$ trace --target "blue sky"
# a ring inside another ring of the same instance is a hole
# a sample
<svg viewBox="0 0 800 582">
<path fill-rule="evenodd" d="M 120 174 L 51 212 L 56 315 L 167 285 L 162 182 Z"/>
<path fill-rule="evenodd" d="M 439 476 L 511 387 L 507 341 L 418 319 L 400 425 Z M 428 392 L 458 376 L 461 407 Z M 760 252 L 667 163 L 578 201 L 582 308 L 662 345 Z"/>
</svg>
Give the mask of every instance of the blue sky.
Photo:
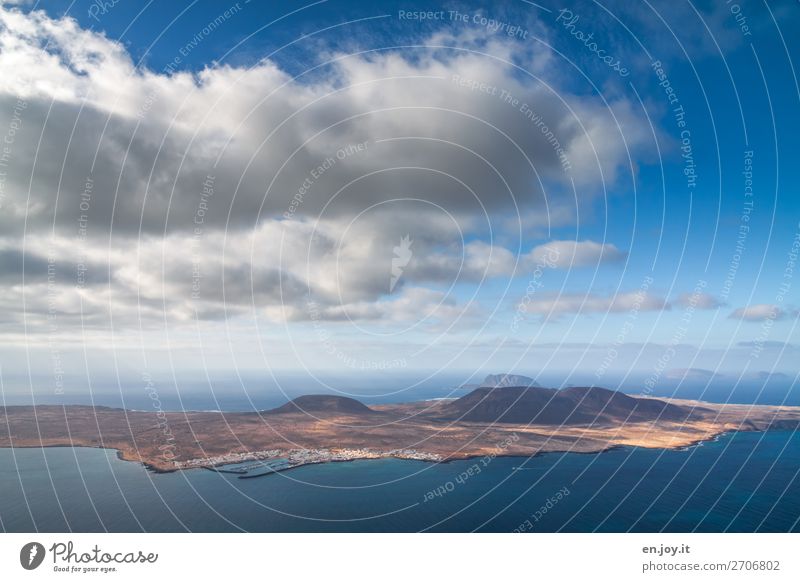
<svg viewBox="0 0 800 582">
<path fill-rule="evenodd" d="M 32 28 L 16 33 L 3 24 L 5 68 L 23 53 L 30 64 L 4 92 L 3 111 L 9 121 L 20 96 L 27 105 L 4 192 L 7 206 L 29 216 L 23 229 L 9 219 L 1 245 L 9 258 L 24 254 L 27 266 L 56 254 L 63 292 L 8 263 L 6 316 L 2 367 L 20 372 L 19 354 L 52 369 L 55 343 L 74 373 L 92 366 L 107 367 L 106 349 L 135 368 L 192 369 L 199 355 L 207 368 L 362 372 L 377 368 L 579 373 L 601 381 L 606 372 L 674 380 L 709 373 L 796 372 L 797 285 L 792 266 L 800 224 L 797 166 L 800 92 L 792 61 L 800 54 L 796 34 L 800 12 L 795 3 L 720 2 L 637 5 L 626 3 L 378 3 L 120 2 L 101 8 L 98 2 L 37 2 L 4 7 Z M 572 168 L 565 173 L 522 110 L 494 94 L 458 85 L 453 75 L 510 92 L 536 110 L 567 148 Z M 315 162 L 363 138 L 367 154 L 342 155 L 288 220 L 283 211 Z M 89 239 L 76 259 L 74 223 L 86 170 L 58 171 L 66 165 L 96 172 Z M 212 206 L 199 234 L 186 227 L 196 215 L 199 182 L 216 172 Z M 82 256 L 101 281 L 71 298 L 74 265 Z M 94 166 L 79 155 L 83 145 L 58 137 L 71 128 L 96 155 Z M 536 271 L 537 260 L 558 247 L 559 263 Z M 393 250 L 407 234 L 413 241 L 407 261 Z M 602 61 L 598 51 L 625 66 L 624 77 Z M 383 287 L 395 264 L 401 269 L 398 287 Z M 45 210 L 48 190 L 58 191 L 57 211 Z M 122 203 L 100 212 L 113 189 Z M 202 278 L 203 300 L 187 295 Z M 752 169 L 752 196 L 746 195 L 746 169 Z M 65 338 L 80 331 L 80 348 Z M 432 12 L 424 21 L 407 13 Z M 23 164 L 36 151 L 38 163 Z M 536 171 L 524 168 L 527 154 Z M 677 99 L 668 103 L 667 84 Z"/>
</svg>

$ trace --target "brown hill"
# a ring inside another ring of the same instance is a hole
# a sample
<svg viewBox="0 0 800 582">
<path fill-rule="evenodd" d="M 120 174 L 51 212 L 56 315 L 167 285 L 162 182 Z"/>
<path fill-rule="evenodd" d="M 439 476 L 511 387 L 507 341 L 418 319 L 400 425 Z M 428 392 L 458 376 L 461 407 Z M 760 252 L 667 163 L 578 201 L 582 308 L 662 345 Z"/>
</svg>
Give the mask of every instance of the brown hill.
<svg viewBox="0 0 800 582">
<path fill-rule="evenodd" d="M 315 415 L 319 413 L 329 413 L 355 415 L 374 414 L 378 413 L 357 400 L 347 397 L 332 395 L 305 395 L 296 398 L 285 404 L 277 408 L 267 411 L 266 414 L 272 414 L 295 413 L 299 412 Z"/>
<path fill-rule="evenodd" d="M 602 424 L 608 423 L 653 421 L 658 420 L 682 421 L 687 419 L 691 412 L 690 408 L 674 405 L 664 401 L 650 398 L 635 398 L 619 392 L 597 387 L 569 388 L 560 390 L 536 387 L 502 387 L 498 388 L 479 388 L 460 398 L 441 407 L 442 418 L 474 422 L 555 425 Z"/>
</svg>

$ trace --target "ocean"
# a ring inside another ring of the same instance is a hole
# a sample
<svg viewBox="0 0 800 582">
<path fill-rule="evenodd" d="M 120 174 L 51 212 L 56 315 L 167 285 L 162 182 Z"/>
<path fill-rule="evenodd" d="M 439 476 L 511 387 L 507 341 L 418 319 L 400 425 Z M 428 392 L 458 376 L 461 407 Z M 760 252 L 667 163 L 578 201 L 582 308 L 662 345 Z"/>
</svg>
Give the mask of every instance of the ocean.
<svg viewBox="0 0 800 582">
<path fill-rule="evenodd" d="M 153 410 L 152 393 L 157 394 L 161 409 L 168 411 L 203 410 L 249 411 L 278 407 L 296 396 L 311 394 L 333 394 L 353 397 L 368 405 L 403 402 L 437 398 L 457 398 L 466 394 L 484 379 L 484 373 L 427 373 L 420 371 L 330 375 L 313 377 L 308 374 L 284 374 L 274 377 L 260 373 L 231 373 L 227 371 L 207 378 L 185 374 L 175 377 L 154 374 L 151 379 L 129 374 L 113 377 L 95 374 L 91 378 L 75 375 L 63 377 L 63 389 L 58 393 L 52 383 L 53 377 L 3 376 L 0 405 L 31 405 L 36 404 L 105 406 L 132 409 Z M 732 383 L 727 377 L 711 382 L 672 380 L 661 383 L 647 395 L 701 400 L 724 403 L 786 405 L 800 406 L 800 384 L 796 384 L 793 377 L 776 376 L 766 380 L 738 379 Z M 552 374 L 535 376 L 540 385 L 555 388 L 598 385 L 594 376 Z M 629 374 L 622 378 L 608 374 L 599 385 L 637 396 L 642 395 L 646 377 Z"/>
<path fill-rule="evenodd" d="M 11 532 L 224 532 L 247 531 L 270 532 L 514 532 L 660 532 L 800 532 L 800 434 L 786 431 L 759 433 L 733 433 L 685 450 L 617 449 L 599 454 L 553 453 L 530 458 L 508 457 L 485 458 L 438 464 L 392 459 L 313 465 L 250 480 L 202 469 L 165 474 L 152 473 L 139 464 L 119 460 L 113 450 L 84 448 L 0 449 L 0 529 Z"/>
</svg>

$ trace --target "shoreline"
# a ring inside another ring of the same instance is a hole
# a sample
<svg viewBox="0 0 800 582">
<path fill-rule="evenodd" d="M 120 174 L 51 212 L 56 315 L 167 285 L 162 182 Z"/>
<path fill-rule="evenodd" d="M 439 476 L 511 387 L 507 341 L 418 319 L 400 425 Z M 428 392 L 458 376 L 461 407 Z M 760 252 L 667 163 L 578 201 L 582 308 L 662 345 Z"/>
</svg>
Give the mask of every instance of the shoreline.
<svg viewBox="0 0 800 582">
<path fill-rule="evenodd" d="M 300 468 L 305 466 L 385 459 L 392 459 L 440 464 L 447 464 L 490 456 L 494 458 L 508 458 L 531 459 L 550 454 L 569 454 L 590 455 L 603 454 L 617 450 L 638 448 L 669 451 L 688 451 L 705 443 L 718 442 L 720 438 L 728 434 L 780 431 L 797 432 L 797 429 L 779 427 L 775 428 L 756 429 L 747 427 L 736 430 L 725 429 L 706 438 L 698 439 L 686 444 L 671 446 L 652 446 L 628 445 L 615 443 L 593 451 L 559 450 L 538 451 L 530 455 L 514 453 L 498 453 L 491 455 L 479 453 L 469 453 L 449 456 L 438 459 L 430 458 L 413 458 L 395 454 L 385 451 L 374 451 L 373 455 L 350 458 L 334 458 L 323 460 L 312 460 L 275 468 L 270 471 L 253 475 L 233 470 L 226 470 L 218 468 L 245 462 L 255 462 L 274 459 L 274 457 L 255 458 L 237 462 L 225 461 L 189 466 L 169 468 L 153 464 L 143 460 L 126 458 L 124 450 L 115 447 L 86 444 L 63 444 L 41 445 L 0 446 L 0 449 L 86 448 L 113 451 L 119 461 L 139 463 L 149 472 L 156 474 L 167 474 L 202 469 L 221 474 L 231 474 L 240 479 L 250 479 L 268 476 L 278 473 Z M 191 459 L 183 462 L 200 461 L 204 459 Z"/>
<path fill-rule="evenodd" d="M 731 431 L 800 430 L 800 407 L 752 406 L 718 406 L 708 403 L 677 401 L 665 419 L 660 418 L 665 409 L 648 401 L 635 420 L 629 420 L 635 409 L 603 414 L 607 404 L 595 414 L 601 421 L 574 423 L 547 417 L 537 424 L 449 418 L 446 405 L 415 402 L 383 406 L 374 411 L 355 401 L 311 396 L 300 404 L 321 407 L 320 417 L 280 408 L 266 415 L 247 413 L 189 412 L 158 417 L 150 413 L 80 406 L 4 407 L 0 420 L 0 448 L 88 447 L 114 450 L 118 459 L 140 463 L 153 473 L 168 473 L 195 468 L 232 472 L 243 478 L 267 475 L 311 464 L 390 458 L 442 463 L 451 461 L 503 457 L 531 458 L 546 453 L 596 454 L 624 447 L 670 450 L 690 449 Z M 538 400 L 521 409 L 527 414 L 535 412 Z M 383 415 L 376 422 L 372 411 Z M 630 408 L 630 397 L 622 402 Z"/>
<path fill-rule="evenodd" d="M 774 431 L 799 432 L 800 428 L 772 427 L 760 428 L 744 427 L 737 429 L 723 429 L 706 437 L 690 441 L 685 444 L 670 446 L 648 446 L 613 443 L 593 451 L 567 450 L 559 450 L 537 451 L 530 455 L 510 453 L 497 453 L 490 456 L 494 458 L 516 458 L 531 459 L 550 454 L 566 454 L 593 455 L 608 453 L 616 450 L 640 448 L 667 451 L 688 451 L 707 443 L 718 442 L 724 435 L 740 433 L 763 433 Z M 395 458 L 401 460 L 417 460 L 423 462 L 442 464 L 447 464 L 459 461 L 465 461 L 488 456 L 481 453 L 469 453 L 465 454 L 453 455 L 438 460 L 428 459 L 412 459 L 388 454 L 371 457 L 308 462 L 278 469 L 268 473 L 244 477 L 240 475 L 239 478 L 253 478 L 300 468 L 304 466 L 337 462 L 348 462 Z M 216 468 L 232 464 L 226 463 L 194 467 L 169 469 L 165 470 L 152 467 L 146 463 L 142 463 L 146 467 L 156 473 L 168 473 L 199 468 L 205 468 L 215 472 Z M 122 456 L 118 454 L 119 459 L 126 460 Z"/>
</svg>

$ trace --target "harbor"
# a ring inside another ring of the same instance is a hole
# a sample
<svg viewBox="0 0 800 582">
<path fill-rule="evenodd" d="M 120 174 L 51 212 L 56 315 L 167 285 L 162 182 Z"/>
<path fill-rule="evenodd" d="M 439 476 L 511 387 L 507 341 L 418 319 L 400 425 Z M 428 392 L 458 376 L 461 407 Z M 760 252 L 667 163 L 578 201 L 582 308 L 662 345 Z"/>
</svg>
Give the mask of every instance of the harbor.
<svg viewBox="0 0 800 582">
<path fill-rule="evenodd" d="M 241 453 L 233 453 L 225 455 L 174 462 L 175 468 L 179 470 L 197 468 L 201 468 L 218 473 L 235 475 L 240 479 L 249 479 L 266 476 L 306 465 L 334 462 L 345 462 L 357 460 L 388 458 L 395 458 L 433 462 L 440 462 L 444 460 L 442 455 L 407 449 L 385 451 L 366 448 L 351 449 L 343 448 L 341 449 L 291 449 L 286 451 L 270 450 Z"/>
</svg>

